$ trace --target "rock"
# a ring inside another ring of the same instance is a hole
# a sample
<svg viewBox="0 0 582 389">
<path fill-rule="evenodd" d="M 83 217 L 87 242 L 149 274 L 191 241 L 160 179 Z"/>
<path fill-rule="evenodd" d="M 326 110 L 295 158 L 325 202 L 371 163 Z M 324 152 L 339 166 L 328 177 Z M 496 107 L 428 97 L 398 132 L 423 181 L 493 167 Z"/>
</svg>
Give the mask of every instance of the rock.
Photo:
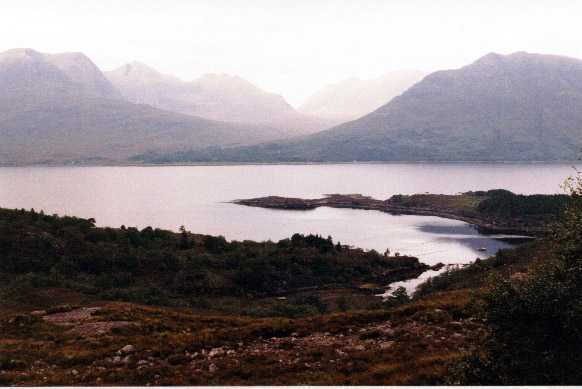
<svg viewBox="0 0 582 389">
<path fill-rule="evenodd" d="M 213 363 L 211 364 L 210 364 L 208 369 L 209 373 L 214 373 L 218 370 L 217 366 Z"/>
<path fill-rule="evenodd" d="M 121 354 L 127 354 L 135 352 L 135 346 L 130 344 L 127 344 L 129 345 L 123 347 L 122 349 L 118 351 Z"/>
<path fill-rule="evenodd" d="M 221 347 L 219 348 L 215 348 L 211 349 L 211 350 L 208 354 L 209 357 L 212 358 L 217 356 L 221 356 L 225 353 L 223 349 Z"/>
<path fill-rule="evenodd" d="M 443 268 L 444 266 L 445 268 L 445 264 L 441 262 L 440 262 L 436 264 L 431 267 L 431 269 L 437 271 Z"/>
<path fill-rule="evenodd" d="M 236 354 L 236 351 L 232 350 L 228 350 L 226 354 L 228 355 L 232 355 Z"/>
<path fill-rule="evenodd" d="M 73 369 L 71 372 L 72 375 L 76 376 L 80 373 L 75 369 Z"/>
<path fill-rule="evenodd" d="M 30 315 L 33 316 L 43 316 L 47 314 L 48 313 L 44 310 L 37 310 L 30 312 Z"/>
<path fill-rule="evenodd" d="M 384 342 L 380 343 L 380 349 L 384 350 L 387 349 L 391 348 L 396 343 L 393 341 L 387 341 L 389 342 Z"/>
<path fill-rule="evenodd" d="M 122 360 L 123 365 L 124 364 L 128 364 L 132 363 L 133 359 L 132 356 L 128 355 L 129 356 L 125 356 Z"/>
</svg>

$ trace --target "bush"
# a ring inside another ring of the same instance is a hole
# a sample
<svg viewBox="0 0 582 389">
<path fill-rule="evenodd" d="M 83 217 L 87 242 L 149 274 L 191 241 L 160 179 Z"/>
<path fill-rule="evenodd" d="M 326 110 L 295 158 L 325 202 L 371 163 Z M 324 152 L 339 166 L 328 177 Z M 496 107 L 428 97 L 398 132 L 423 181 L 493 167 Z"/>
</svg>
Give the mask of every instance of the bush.
<svg viewBox="0 0 582 389">
<path fill-rule="evenodd" d="M 582 355 L 580 351 L 582 347 L 582 180 L 570 180 L 572 199 L 553 237 L 558 251 L 556 258 L 547 258 L 545 262 L 530 270 L 527 276 L 511 279 L 498 277 L 492 281 L 483 297 L 484 303 L 484 317 L 489 325 L 491 334 L 483 350 L 464 360 L 461 368 L 455 370 L 452 381 L 467 384 L 527 385 L 569 385 L 582 383 Z"/>
</svg>

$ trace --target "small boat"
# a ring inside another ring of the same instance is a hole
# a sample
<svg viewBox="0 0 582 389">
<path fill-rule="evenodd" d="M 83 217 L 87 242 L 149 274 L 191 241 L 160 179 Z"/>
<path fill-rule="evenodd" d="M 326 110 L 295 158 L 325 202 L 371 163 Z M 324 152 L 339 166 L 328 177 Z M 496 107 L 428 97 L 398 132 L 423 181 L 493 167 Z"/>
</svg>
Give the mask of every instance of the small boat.
<svg viewBox="0 0 582 389">
<path fill-rule="evenodd" d="M 485 247 L 481 247 L 477 249 L 479 250 L 477 251 L 483 252 L 487 251 L 487 248 Z"/>
</svg>

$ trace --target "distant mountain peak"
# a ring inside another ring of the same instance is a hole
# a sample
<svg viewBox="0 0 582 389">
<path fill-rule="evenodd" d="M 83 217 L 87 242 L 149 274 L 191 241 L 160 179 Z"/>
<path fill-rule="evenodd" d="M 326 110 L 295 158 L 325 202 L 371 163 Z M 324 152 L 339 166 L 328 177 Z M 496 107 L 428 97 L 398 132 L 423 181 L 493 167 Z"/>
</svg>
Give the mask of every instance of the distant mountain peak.
<svg viewBox="0 0 582 389">
<path fill-rule="evenodd" d="M 79 85 L 86 93 L 105 98 L 111 98 L 118 99 L 122 98 L 120 93 L 105 76 L 98 67 L 94 64 L 92 60 L 83 53 L 77 52 L 65 52 L 67 53 L 47 54 L 45 56 L 46 60 L 66 74 L 71 80 Z"/>
<path fill-rule="evenodd" d="M 0 87 L 10 91 L 11 96 L 26 96 L 30 98 L 42 96 L 46 99 L 57 99 L 65 96 L 104 97 L 102 98 L 120 99 L 121 95 L 116 89 L 105 77 L 95 64 L 86 55 L 77 52 L 71 53 L 45 54 L 29 48 L 19 48 L 0 53 Z"/>
<path fill-rule="evenodd" d="M 337 83 L 327 85 L 307 99 L 298 110 L 303 113 L 341 121 L 347 121 L 355 119 L 373 111 L 403 92 L 418 81 L 425 75 L 421 72 L 412 70 L 402 70 L 390 72 L 380 77 L 374 79 L 364 80 L 354 77 L 346 79 Z"/>
<path fill-rule="evenodd" d="M 166 110 L 220 121 L 238 123 L 251 123 L 263 126 L 270 126 L 283 137 L 324 129 L 338 123 L 298 113 L 282 96 L 265 91 L 240 76 L 223 73 L 207 73 L 192 81 L 186 82 L 174 77 L 165 75 L 140 62 L 132 62 L 106 73 L 109 79 L 121 92 L 128 101 L 135 103 L 146 104 Z"/>
<path fill-rule="evenodd" d="M 521 52 L 506 54 L 490 53 L 459 69 L 434 72 L 397 97 L 368 115 L 315 135 L 295 148 L 300 151 L 292 157 L 301 160 L 303 150 L 309 150 L 307 159 L 328 160 L 574 160 L 582 143 L 582 60 L 560 56 Z"/>
<path fill-rule="evenodd" d="M 16 61 L 28 59 L 39 60 L 43 59 L 43 54 L 39 52 L 29 48 L 17 48 L 15 49 L 11 49 L 0 53 L 0 61 L 6 62 L 7 61 Z"/>
<path fill-rule="evenodd" d="M 143 73 L 160 74 L 162 74 L 161 73 L 149 66 L 141 62 L 135 60 L 123 66 L 124 70 L 125 70 L 126 74 L 133 72 Z"/>
<path fill-rule="evenodd" d="M 259 93 L 266 93 L 256 86 L 247 80 L 242 78 L 239 76 L 222 73 L 206 73 L 191 83 L 204 87 L 234 90 Z"/>
<path fill-rule="evenodd" d="M 182 82 L 178 78 L 164 74 L 153 68 L 139 61 L 133 61 L 113 70 L 104 73 L 112 83 L 121 88 L 121 84 L 135 82 L 142 84 L 157 84 L 167 82 L 175 83 Z"/>
</svg>

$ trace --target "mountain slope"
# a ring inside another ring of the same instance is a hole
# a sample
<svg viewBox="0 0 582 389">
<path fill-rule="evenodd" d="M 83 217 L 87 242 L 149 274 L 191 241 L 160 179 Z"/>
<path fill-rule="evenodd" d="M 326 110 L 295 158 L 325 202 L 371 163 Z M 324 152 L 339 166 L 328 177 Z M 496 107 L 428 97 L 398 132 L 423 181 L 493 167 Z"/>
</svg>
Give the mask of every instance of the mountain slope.
<svg viewBox="0 0 582 389">
<path fill-rule="evenodd" d="M 174 77 L 162 74 L 144 64 L 133 62 L 105 74 L 130 102 L 147 104 L 170 111 L 202 117 L 213 120 L 242 123 L 252 123 L 270 126 L 285 130 L 287 136 L 319 131 L 339 122 L 336 120 L 323 120 L 312 116 L 301 114 L 288 104 L 283 97 L 262 90 L 242 78 L 223 74 L 207 74 L 191 82 L 184 82 Z"/>
<path fill-rule="evenodd" d="M 145 105 L 133 104 L 122 100 L 120 95 L 99 70 L 87 57 L 79 54 L 46 55 L 29 49 L 15 49 L 0 54 L 0 163 L 23 163 L 103 158 L 120 160 L 141 152 L 152 150 L 164 152 L 213 146 L 247 145 L 256 142 L 275 139 L 280 133 L 268 127 L 241 125 L 219 122 L 165 111 Z"/>
<path fill-rule="evenodd" d="M 46 56 L 46 60 L 55 66 L 68 76 L 72 81 L 82 86 L 84 90 L 83 93 L 89 93 L 103 98 L 122 99 L 121 94 L 111 83 L 98 68 L 88 57 L 81 53 L 61 53 Z"/>
<path fill-rule="evenodd" d="M 354 78 L 327 86 L 313 95 L 299 108 L 300 112 L 311 115 L 338 120 L 343 122 L 356 119 L 377 109 L 399 95 L 424 77 L 423 72 L 413 71 L 395 71 L 377 79 L 363 80 Z"/>
<path fill-rule="evenodd" d="M 456 70 L 439 71 L 431 74 L 405 92 L 377 110 L 361 118 L 311 136 L 290 141 L 210 153 L 194 153 L 178 156 L 183 159 L 202 159 L 210 157 L 224 160 L 355 161 L 441 160 L 448 161 L 487 161 L 576 160 L 582 145 L 582 60 L 563 57 L 520 52 L 509 55 L 489 54 L 469 65 Z"/>
</svg>

